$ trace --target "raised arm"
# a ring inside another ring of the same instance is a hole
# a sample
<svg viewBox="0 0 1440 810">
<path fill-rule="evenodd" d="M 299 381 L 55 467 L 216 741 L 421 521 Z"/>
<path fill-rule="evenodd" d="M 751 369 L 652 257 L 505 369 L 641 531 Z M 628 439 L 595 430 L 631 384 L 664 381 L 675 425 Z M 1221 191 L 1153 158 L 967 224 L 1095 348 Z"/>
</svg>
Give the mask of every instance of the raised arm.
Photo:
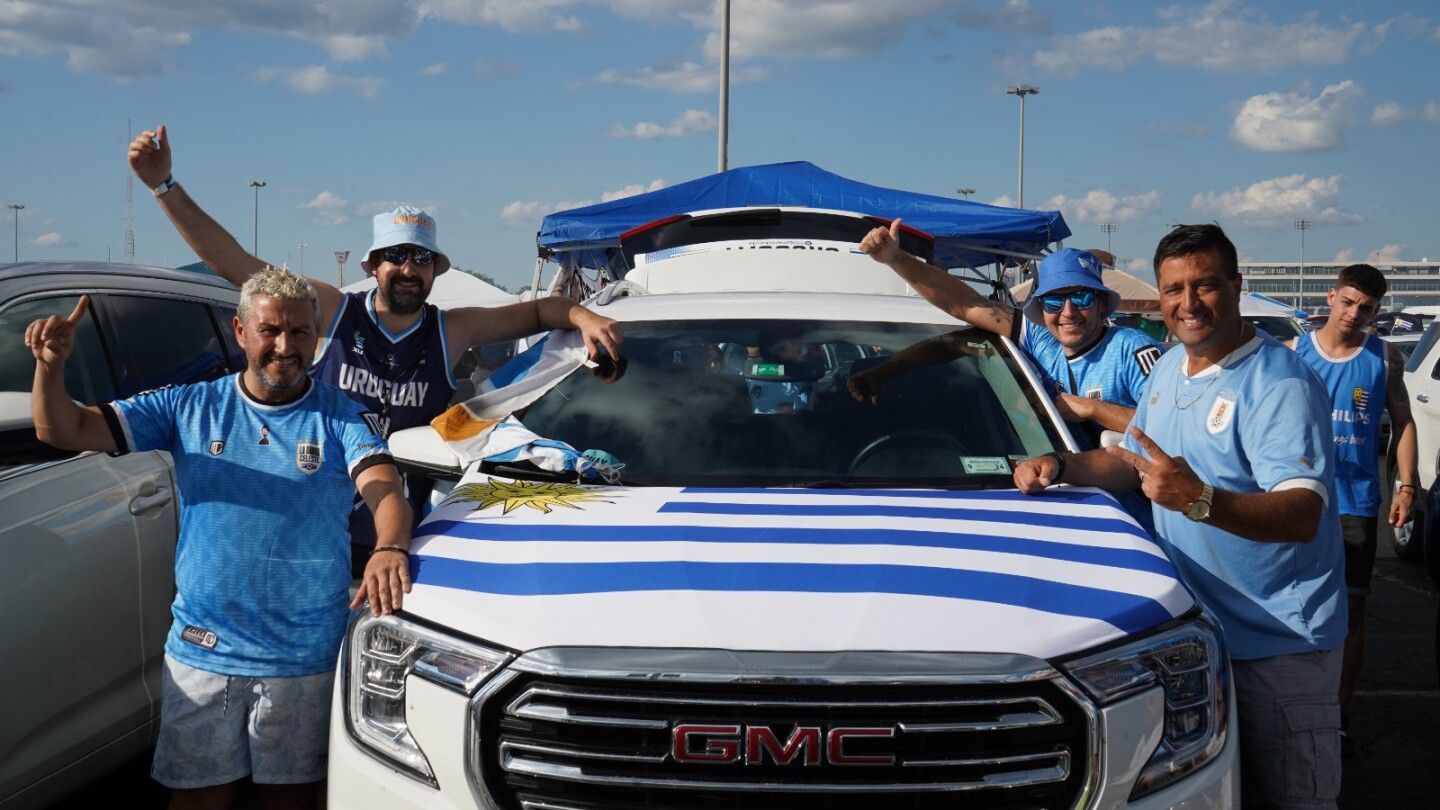
<svg viewBox="0 0 1440 810">
<path fill-rule="evenodd" d="M 182 186 L 173 182 L 173 158 L 166 126 L 161 123 L 155 131 L 145 130 L 130 144 L 127 161 L 138 179 L 154 192 L 157 201 L 178 232 L 198 257 L 220 277 L 239 287 L 254 273 L 266 266 L 265 262 L 244 250 L 240 243 L 193 200 Z M 340 304 L 340 291 L 331 285 L 312 279 L 318 295 L 321 308 L 322 323 L 327 323 Z"/>
<path fill-rule="evenodd" d="M 861 252 L 888 266 L 931 304 L 953 316 L 984 330 L 1004 336 L 1011 336 L 1016 314 L 1014 308 L 1002 303 L 988 300 L 966 282 L 939 268 L 927 264 L 898 248 L 901 221 L 898 217 L 887 227 L 877 227 L 864 237 L 859 246 Z"/>
<path fill-rule="evenodd" d="M 78 405 L 71 398 L 65 386 L 64 373 L 65 362 L 74 347 L 74 329 L 84 316 L 89 301 L 88 296 L 81 296 L 75 308 L 67 318 L 55 316 L 34 321 L 25 329 L 25 344 L 36 358 L 36 370 L 32 390 L 32 415 L 38 439 L 64 450 L 112 452 L 116 450 L 115 440 L 99 407 Z"/>
</svg>

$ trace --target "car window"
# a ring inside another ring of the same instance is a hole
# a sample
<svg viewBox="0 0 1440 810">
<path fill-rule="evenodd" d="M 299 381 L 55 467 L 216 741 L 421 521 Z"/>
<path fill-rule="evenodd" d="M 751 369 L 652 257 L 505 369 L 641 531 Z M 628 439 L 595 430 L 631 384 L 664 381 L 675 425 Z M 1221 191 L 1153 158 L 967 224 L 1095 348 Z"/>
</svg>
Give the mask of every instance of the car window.
<svg viewBox="0 0 1440 810">
<path fill-rule="evenodd" d="M 1427 328 L 1416 345 L 1411 351 L 1405 367 L 1406 372 L 1412 372 L 1417 371 L 1430 353 L 1431 348 L 1440 338 L 1440 322 L 1433 322 Z M 1440 363 L 1432 371 L 1432 376 L 1440 380 Z"/>
<path fill-rule="evenodd" d="M 220 305 L 213 308 L 212 312 L 216 320 L 216 326 L 222 338 L 226 353 L 230 360 L 229 365 L 232 372 L 242 371 L 245 367 L 244 354 L 235 339 L 233 322 L 238 313 L 236 307 Z"/>
<path fill-rule="evenodd" d="M 78 300 L 78 296 L 68 295 L 26 300 L 0 311 L 0 391 L 28 392 L 32 390 L 35 370 L 35 358 L 24 342 L 25 329 L 33 320 L 54 315 L 68 318 Z M 76 343 L 65 369 L 66 386 L 72 397 L 87 406 L 116 398 L 112 378 L 95 324 L 93 307 L 76 329 Z"/>
<path fill-rule="evenodd" d="M 825 321 L 696 321 L 627 323 L 622 373 L 575 373 L 519 415 L 523 425 L 540 436 L 565 442 L 580 451 L 602 450 L 623 464 L 623 483 L 666 486 L 905 485 L 948 487 L 1010 487 L 1013 461 L 1062 447 L 1061 439 L 1003 342 L 974 328 L 950 332 L 947 326 Z M 872 381 L 876 399 L 853 397 L 847 385 L 854 378 Z M 748 347 L 741 367 L 726 361 L 726 344 Z"/>
<path fill-rule="evenodd" d="M 120 397 L 126 397 L 162 386 L 213 379 L 230 371 L 227 359 L 229 351 L 221 339 L 206 305 L 199 302 L 149 296 L 130 296 L 114 295 L 107 298 L 105 311 L 110 328 L 116 337 L 112 342 L 112 353 L 121 372 L 117 388 Z"/>
</svg>

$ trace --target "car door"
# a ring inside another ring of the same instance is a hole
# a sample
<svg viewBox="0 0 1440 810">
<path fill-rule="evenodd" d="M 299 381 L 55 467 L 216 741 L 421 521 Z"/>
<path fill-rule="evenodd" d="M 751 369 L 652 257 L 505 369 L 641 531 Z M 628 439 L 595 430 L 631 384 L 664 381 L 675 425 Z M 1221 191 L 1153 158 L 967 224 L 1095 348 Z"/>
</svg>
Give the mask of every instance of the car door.
<svg viewBox="0 0 1440 810">
<path fill-rule="evenodd" d="M 1411 403 L 1412 414 L 1416 425 L 1418 467 L 1421 491 L 1427 491 L 1436 476 L 1437 460 L 1440 456 L 1440 330 L 1440 321 L 1427 328 L 1406 365 L 1405 380 Z"/>
<path fill-rule="evenodd" d="M 0 549 L 23 576 L 9 586 L 0 586 L 0 609 L 18 620 L 4 647 L 12 694 L 21 697 L 0 726 L 0 804 L 22 789 L 38 803 L 145 750 L 153 741 L 158 716 L 163 645 L 170 623 L 175 545 L 178 533 L 178 497 L 168 452 L 142 452 L 113 457 L 103 453 L 66 453 L 41 446 L 28 428 L 5 436 L 10 452 L 0 472 Z M 233 339 L 226 341 L 218 323 L 234 314 L 229 305 L 186 297 L 112 292 L 91 294 L 91 308 L 77 331 L 76 347 L 66 368 L 67 388 L 81 403 L 94 404 L 156 387 L 213 378 L 238 367 Z M 24 378 L 3 380 L 2 390 L 28 389 L 35 362 L 18 335 L 34 318 L 71 312 L 78 295 L 36 297 L 0 310 L 0 374 Z"/>
</svg>

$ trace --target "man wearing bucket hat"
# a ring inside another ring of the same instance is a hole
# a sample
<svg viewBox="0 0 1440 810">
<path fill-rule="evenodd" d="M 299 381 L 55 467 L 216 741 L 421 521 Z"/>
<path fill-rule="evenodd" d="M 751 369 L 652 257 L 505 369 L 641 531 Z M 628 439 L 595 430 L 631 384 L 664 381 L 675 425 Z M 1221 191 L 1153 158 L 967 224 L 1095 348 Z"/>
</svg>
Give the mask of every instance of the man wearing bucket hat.
<svg viewBox="0 0 1440 810">
<path fill-rule="evenodd" d="M 380 433 L 387 438 L 395 430 L 426 424 L 446 408 L 458 383 L 452 369 L 463 351 L 472 346 L 510 340 L 557 328 L 578 328 L 592 359 L 601 348 L 617 359 L 624 336 L 620 324 L 561 297 L 547 297 L 499 307 L 464 307 L 442 311 L 426 301 L 436 277 L 450 270 L 451 260 L 438 246 L 435 219 L 418 208 L 403 206 L 374 217 L 372 243 L 360 266 L 377 281 L 375 291 L 346 293 L 329 284 L 311 280 L 318 296 L 323 341 L 310 374 L 339 387 L 368 407 Z M 143 132 L 130 145 L 127 159 L 136 176 L 147 185 L 186 242 L 214 273 L 238 286 L 266 266 L 194 202 L 172 176 L 172 154 L 165 125 Z M 360 546 L 373 546 L 372 519 L 358 500 L 351 517 L 352 541 Z M 417 522 L 430 485 L 420 477 L 406 478 Z"/>
<path fill-rule="evenodd" d="M 1058 410 L 1068 422 L 1092 425 L 1096 428 L 1122 431 L 1127 427 L 1142 394 L 1150 370 L 1161 355 L 1160 347 L 1140 330 L 1108 325 L 1107 316 L 1118 308 L 1121 296 L 1103 284 L 1100 261 L 1093 252 L 1065 247 L 1040 261 L 1036 287 L 1023 309 L 1024 318 L 1017 318 L 1013 306 L 986 299 L 965 281 L 899 250 L 900 218 L 888 226 L 874 228 L 860 244 L 860 250 L 890 267 L 926 300 L 955 317 L 993 333 L 1009 336 L 1025 349 L 1048 378 Z"/>
</svg>

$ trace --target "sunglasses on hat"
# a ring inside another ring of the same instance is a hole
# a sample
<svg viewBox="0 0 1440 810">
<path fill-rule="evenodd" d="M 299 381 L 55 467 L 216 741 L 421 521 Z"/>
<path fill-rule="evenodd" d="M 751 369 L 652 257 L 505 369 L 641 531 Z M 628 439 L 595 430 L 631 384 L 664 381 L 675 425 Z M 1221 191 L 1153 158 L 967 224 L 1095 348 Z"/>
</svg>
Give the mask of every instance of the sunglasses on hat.
<svg viewBox="0 0 1440 810">
<path fill-rule="evenodd" d="M 1045 312 L 1052 314 L 1058 314 L 1062 312 L 1067 301 L 1077 310 L 1087 310 L 1094 306 L 1096 299 L 1096 294 L 1094 290 L 1084 289 L 1074 291 L 1067 294 L 1055 294 L 1040 296 L 1039 301 L 1042 308 Z"/>
<path fill-rule="evenodd" d="M 435 259 L 435 252 L 426 248 L 416 247 L 393 246 L 381 250 L 381 256 L 385 261 L 395 265 L 402 265 L 408 258 L 417 266 L 427 266 L 433 263 Z"/>
</svg>

